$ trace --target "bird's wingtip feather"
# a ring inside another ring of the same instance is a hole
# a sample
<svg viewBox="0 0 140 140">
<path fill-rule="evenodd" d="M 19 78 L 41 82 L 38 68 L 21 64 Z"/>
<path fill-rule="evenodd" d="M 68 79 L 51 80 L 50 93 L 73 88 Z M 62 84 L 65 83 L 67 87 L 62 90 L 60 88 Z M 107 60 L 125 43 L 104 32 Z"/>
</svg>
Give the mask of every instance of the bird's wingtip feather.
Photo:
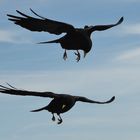
<svg viewBox="0 0 140 140">
<path fill-rule="evenodd" d="M 114 95 L 111 99 L 111 102 L 115 100 L 115 96 Z"/>
<path fill-rule="evenodd" d="M 119 21 L 118 23 L 121 24 L 123 22 L 124 18 L 123 16 L 122 16 Z"/>
</svg>

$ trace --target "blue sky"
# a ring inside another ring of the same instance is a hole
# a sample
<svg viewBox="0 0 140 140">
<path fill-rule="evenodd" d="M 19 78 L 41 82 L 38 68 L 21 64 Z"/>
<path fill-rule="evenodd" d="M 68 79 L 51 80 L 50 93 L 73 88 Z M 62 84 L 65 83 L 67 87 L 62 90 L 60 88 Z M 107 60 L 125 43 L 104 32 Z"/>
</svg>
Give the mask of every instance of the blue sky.
<svg viewBox="0 0 140 140">
<path fill-rule="evenodd" d="M 14 86 L 28 90 L 43 91 L 52 91 L 58 93 L 63 93 L 86 96 L 92 99 L 99 100 L 106 100 L 115 95 L 116 99 L 112 104 L 102 105 L 77 103 L 72 110 L 62 115 L 64 122 L 63 124 L 59 126 L 51 121 L 51 114 L 44 111 L 37 113 L 30 113 L 29 111 L 45 105 L 49 103 L 50 99 L 37 98 L 33 97 L 23 97 L 0 94 L 0 110 L 1 114 L 0 121 L 0 139 L 4 140 L 47 139 L 56 140 L 54 139 L 69 140 L 73 139 L 86 140 L 101 140 L 99 139 L 110 140 L 126 139 L 129 140 L 139 140 L 140 134 L 140 110 L 139 108 L 140 90 L 140 20 L 139 16 L 140 10 L 140 0 L 97 0 L 81 0 L 73 0 L 69 1 L 61 0 L 36 0 L 32 1 L 26 0 L 22 1 L 12 0 L 0 0 L 0 20 L 0 83 L 4 85 L 6 81 Z M 69 23 L 77 27 L 82 27 L 85 25 L 108 24 L 117 22 L 121 16 L 124 16 L 124 22 L 119 26 L 103 32 L 96 32 L 92 34 L 93 48 L 87 56 L 78 63 L 75 61 L 75 57 L 72 50 L 68 52 L 68 60 L 64 61 L 62 57 L 64 50 L 57 44 L 38 45 L 37 42 L 58 38 L 58 36 L 45 33 L 39 33 L 31 32 L 18 26 L 7 20 L 6 14 L 16 14 L 16 9 L 28 14 L 32 14 L 28 8 L 31 8 L 41 15 L 53 19 Z"/>
</svg>

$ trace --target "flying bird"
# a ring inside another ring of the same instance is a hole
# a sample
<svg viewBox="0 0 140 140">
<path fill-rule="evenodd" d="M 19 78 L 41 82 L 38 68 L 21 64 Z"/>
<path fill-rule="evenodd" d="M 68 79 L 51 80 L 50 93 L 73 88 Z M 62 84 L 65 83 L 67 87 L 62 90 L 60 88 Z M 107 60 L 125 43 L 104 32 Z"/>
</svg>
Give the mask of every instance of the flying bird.
<svg viewBox="0 0 140 140">
<path fill-rule="evenodd" d="M 103 102 L 97 101 L 92 100 L 85 97 L 80 96 L 76 96 L 65 94 L 58 94 L 51 92 L 46 91 L 44 92 L 29 91 L 25 90 L 21 90 L 14 87 L 9 84 L 8 85 L 10 86 L 6 86 L 0 85 L 0 92 L 2 93 L 14 95 L 28 96 L 32 96 L 45 97 L 52 98 L 52 101 L 46 106 L 39 109 L 32 110 L 31 112 L 36 112 L 44 110 L 46 110 L 52 113 L 52 119 L 54 122 L 56 118 L 55 118 L 54 114 L 56 113 L 58 116 L 58 124 L 61 124 L 63 120 L 62 119 L 60 115 L 62 113 L 64 113 L 68 111 L 74 106 L 77 101 L 79 101 L 87 103 L 103 104 L 107 104 L 113 102 L 115 98 L 115 96 L 108 100 Z"/>
<path fill-rule="evenodd" d="M 9 20 L 13 21 L 16 24 L 31 31 L 43 32 L 41 31 L 47 32 L 53 34 L 59 35 L 63 33 L 65 33 L 66 34 L 58 39 L 56 39 L 51 41 L 43 42 L 39 42 L 39 44 L 54 43 L 60 43 L 61 47 L 65 50 L 63 55 L 63 59 L 66 60 L 67 58 L 67 54 L 66 50 L 75 50 L 74 54 L 78 57 L 76 57 L 77 62 L 80 60 L 81 56 L 79 50 L 82 50 L 84 53 L 84 57 L 85 57 L 87 53 L 91 50 L 92 46 L 92 42 L 91 37 L 92 32 L 97 31 L 103 31 L 118 25 L 122 23 L 123 21 L 123 17 L 121 17 L 119 21 L 117 23 L 113 24 L 105 25 L 101 25 L 89 26 L 85 25 L 84 28 L 76 28 L 72 25 L 67 23 L 57 21 L 46 18 L 39 15 L 31 9 L 30 9 L 33 14 L 39 18 L 35 18 L 27 15 L 17 10 L 16 11 L 17 13 L 21 15 L 22 16 L 17 16 L 9 14 L 7 14 Z"/>
</svg>

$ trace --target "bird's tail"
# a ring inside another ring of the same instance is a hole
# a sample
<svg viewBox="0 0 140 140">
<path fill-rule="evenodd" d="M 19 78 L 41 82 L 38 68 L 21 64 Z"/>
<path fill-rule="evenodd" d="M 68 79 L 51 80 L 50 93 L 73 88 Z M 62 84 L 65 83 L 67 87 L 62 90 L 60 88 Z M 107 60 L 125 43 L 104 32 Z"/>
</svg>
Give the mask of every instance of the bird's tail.
<svg viewBox="0 0 140 140">
<path fill-rule="evenodd" d="M 50 41 L 42 42 L 37 43 L 37 44 L 41 44 L 52 43 L 60 43 L 60 39 L 58 39 Z"/>
<path fill-rule="evenodd" d="M 39 109 L 29 111 L 31 112 L 38 112 L 43 110 L 47 110 L 47 106 L 43 107 Z"/>
</svg>

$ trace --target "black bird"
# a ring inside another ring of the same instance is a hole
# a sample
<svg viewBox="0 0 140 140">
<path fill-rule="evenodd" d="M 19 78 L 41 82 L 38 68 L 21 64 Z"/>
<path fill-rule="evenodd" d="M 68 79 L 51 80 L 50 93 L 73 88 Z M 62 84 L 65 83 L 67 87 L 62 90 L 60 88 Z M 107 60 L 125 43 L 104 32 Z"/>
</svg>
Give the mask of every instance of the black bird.
<svg viewBox="0 0 140 140">
<path fill-rule="evenodd" d="M 59 34 L 66 33 L 64 36 L 58 39 L 50 41 L 45 42 L 41 42 L 38 44 L 51 43 L 60 43 L 62 48 L 65 49 L 64 53 L 63 58 L 65 61 L 67 59 L 67 55 L 66 50 L 72 50 L 76 50 L 75 55 L 77 56 L 76 61 L 77 59 L 77 63 L 80 59 L 80 55 L 79 50 L 83 50 L 84 54 L 84 58 L 85 57 L 87 53 L 91 50 L 92 44 L 91 36 L 92 32 L 97 31 L 101 31 L 106 30 L 113 27 L 118 25 L 122 23 L 123 21 L 123 17 L 121 17 L 119 21 L 117 23 L 113 24 L 105 25 L 87 26 L 87 25 L 83 28 L 75 28 L 73 25 L 57 21 L 46 18 L 41 16 L 36 13 L 31 9 L 29 10 L 33 11 L 31 12 L 40 18 L 35 18 L 27 15 L 17 10 L 16 9 L 17 13 L 21 15 L 21 17 L 8 14 L 6 15 L 10 18 L 8 19 L 14 22 L 14 23 L 23 27 L 31 31 L 35 31 L 42 32 L 40 31 L 48 32 L 52 34 L 61 35 Z"/>
<path fill-rule="evenodd" d="M 74 106 L 77 101 L 85 102 L 89 103 L 104 104 L 111 103 L 113 100 L 114 102 L 115 96 L 114 96 L 110 99 L 104 102 L 96 101 L 89 99 L 85 97 L 79 96 L 74 96 L 66 94 L 58 94 L 51 92 L 45 91 L 47 92 L 38 92 L 32 91 L 20 90 L 14 87 L 9 84 L 8 83 L 9 87 L 8 87 L 1 85 L 0 86 L 0 92 L 2 93 L 14 95 L 29 96 L 33 96 L 46 97 L 53 98 L 51 102 L 46 106 L 42 108 L 30 111 L 32 112 L 36 112 L 44 110 L 47 110 L 52 113 L 53 116 L 52 119 L 54 122 L 55 120 L 54 112 L 55 113 L 57 114 L 59 118 L 58 119 L 58 124 L 62 123 L 62 119 L 60 115 L 60 114 L 68 111 Z"/>
</svg>

